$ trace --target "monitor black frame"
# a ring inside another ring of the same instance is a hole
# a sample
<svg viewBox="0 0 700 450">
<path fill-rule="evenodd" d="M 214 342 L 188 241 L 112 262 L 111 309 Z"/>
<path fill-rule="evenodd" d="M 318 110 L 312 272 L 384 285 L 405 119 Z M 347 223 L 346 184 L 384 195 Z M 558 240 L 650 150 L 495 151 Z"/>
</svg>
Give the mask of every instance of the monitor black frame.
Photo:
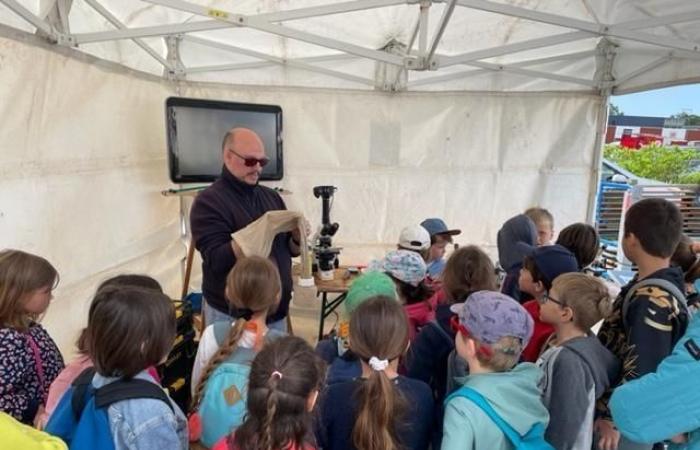
<svg viewBox="0 0 700 450">
<path fill-rule="evenodd" d="M 165 102 L 166 132 L 168 160 L 169 173 L 171 181 L 178 184 L 193 183 L 209 183 L 215 181 L 220 175 L 178 175 L 178 161 L 175 155 L 175 148 L 177 144 L 173 138 L 176 134 L 176 125 L 171 119 L 170 109 L 174 107 L 185 107 L 194 108 L 257 112 L 274 114 L 276 119 L 276 143 L 277 171 L 272 174 L 261 174 L 260 181 L 280 181 L 284 176 L 283 153 L 283 121 L 282 108 L 278 105 L 272 105 L 234 102 L 178 97 L 168 97 Z"/>
</svg>

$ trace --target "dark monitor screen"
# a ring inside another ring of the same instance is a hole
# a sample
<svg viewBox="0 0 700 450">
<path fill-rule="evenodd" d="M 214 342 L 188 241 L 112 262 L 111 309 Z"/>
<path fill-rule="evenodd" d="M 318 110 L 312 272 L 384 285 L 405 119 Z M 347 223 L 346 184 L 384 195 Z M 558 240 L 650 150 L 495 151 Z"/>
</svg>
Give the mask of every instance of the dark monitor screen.
<svg viewBox="0 0 700 450">
<path fill-rule="evenodd" d="M 266 155 L 270 160 L 263 170 L 260 180 L 280 180 L 283 176 L 282 110 L 279 106 L 229 102 L 175 97 L 171 97 L 166 100 L 166 115 L 167 137 L 170 178 L 174 183 L 191 183 L 212 182 L 220 176 L 223 163 L 222 152 L 222 140 L 227 131 L 235 127 L 250 128 L 260 136 L 264 144 Z"/>
</svg>

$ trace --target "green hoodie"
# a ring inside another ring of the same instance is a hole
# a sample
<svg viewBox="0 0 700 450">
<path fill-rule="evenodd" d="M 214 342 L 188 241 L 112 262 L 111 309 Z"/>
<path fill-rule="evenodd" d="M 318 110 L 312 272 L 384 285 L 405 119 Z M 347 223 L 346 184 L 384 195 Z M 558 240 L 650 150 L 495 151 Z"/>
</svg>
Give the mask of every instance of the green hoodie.
<svg viewBox="0 0 700 450">
<path fill-rule="evenodd" d="M 471 375 L 465 378 L 465 385 L 475 390 L 487 399 L 496 412 L 521 435 L 526 434 L 535 423 L 542 423 L 545 429 L 549 421 L 549 415 L 541 400 L 541 392 L 537 385 L 542 375 L 541 370 L 531 363 L 521 363 L 508 372 L 479 374 Z M 512 446 L 505 436 L 490 418 L 474 403 L 463 397 L 455 397 L 446 404 L 442 450 L 479 450 L 483 449 L 496 450 L 513 450 Z"/>
</svg>

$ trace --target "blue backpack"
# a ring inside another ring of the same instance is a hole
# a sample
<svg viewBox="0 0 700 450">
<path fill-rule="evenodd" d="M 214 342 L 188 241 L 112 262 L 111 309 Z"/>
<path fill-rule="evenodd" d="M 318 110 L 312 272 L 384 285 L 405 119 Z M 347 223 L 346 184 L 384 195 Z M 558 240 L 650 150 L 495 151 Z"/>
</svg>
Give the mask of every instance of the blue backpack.
<svg viewBox="0 0 700 450">
<path fill-rule="evenodd" d="M 252 362 L 257 352 L 253 349 L 238 347 L 229 358 L 217 366 L 207 380 L 202 398 L 198 407 L 198 413 L 201 419 L 202 432 L 200 440 L 203 445 L 210 448 L 223 437 L 229 434 L 242 424 L 246 410 L 248 379 Z M 231 327 L 228 321 L 213 323 L 213 331 L 218 345 L 221 346 L 225 342 Z M 269 328 L 264 340 L 268 342 L 286 334 Z"/>
<path fill-rule="evenodd" d="M 506 422 L 502 419 L 483 396 L 473 389 L 466 386 L 464 386 L 446 398 L 445 405 L 454 397 L 464 397 L 476 404 L 499 428 L 513 445 L 515 450 L 555 450 L 544 438 L 545 428 L 542 423 L 536 423 L 525 435 L 521 435 Z"/>
<path fill-rule="evenodd" d="M 70 450 L 114 450 L 114 445 L 107 410 L 110 405 L 117 402 L 131 399 L 150 398 L 164 401 L 172 410 L 173 407 L 167 394 L 157 385 L 149 381 L 137 379 L 122 379 L 96 389 L 92 385 L 92 381 L 95 374 L 94 368 L 88 368 L 79 375 L 62 397 L 47 425 L 45 431 L 62 439 L 68 446 Z"/>
</svg>

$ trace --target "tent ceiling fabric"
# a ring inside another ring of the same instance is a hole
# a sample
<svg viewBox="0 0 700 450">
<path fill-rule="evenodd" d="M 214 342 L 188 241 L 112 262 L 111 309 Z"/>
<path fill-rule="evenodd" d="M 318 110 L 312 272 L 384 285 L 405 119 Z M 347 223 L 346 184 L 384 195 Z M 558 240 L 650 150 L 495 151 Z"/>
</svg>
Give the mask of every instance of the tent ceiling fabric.
<svg viewBox="0 0 700 450">
<path fill-rule="evenodd" d="M 342 0 L 219 0 L 0 0 L 0 23 L 41 34 L 60 45 L 77 46 L 81 51 L 145 72 L 188 81 L 208 81 L 238 84 L 393 90 L 539 91 L 606 92 L 620 93 L 700 81 L 700 3 L 696 0 L 560 0 L 555 2 L 538 0 Z"/>
</svg>

